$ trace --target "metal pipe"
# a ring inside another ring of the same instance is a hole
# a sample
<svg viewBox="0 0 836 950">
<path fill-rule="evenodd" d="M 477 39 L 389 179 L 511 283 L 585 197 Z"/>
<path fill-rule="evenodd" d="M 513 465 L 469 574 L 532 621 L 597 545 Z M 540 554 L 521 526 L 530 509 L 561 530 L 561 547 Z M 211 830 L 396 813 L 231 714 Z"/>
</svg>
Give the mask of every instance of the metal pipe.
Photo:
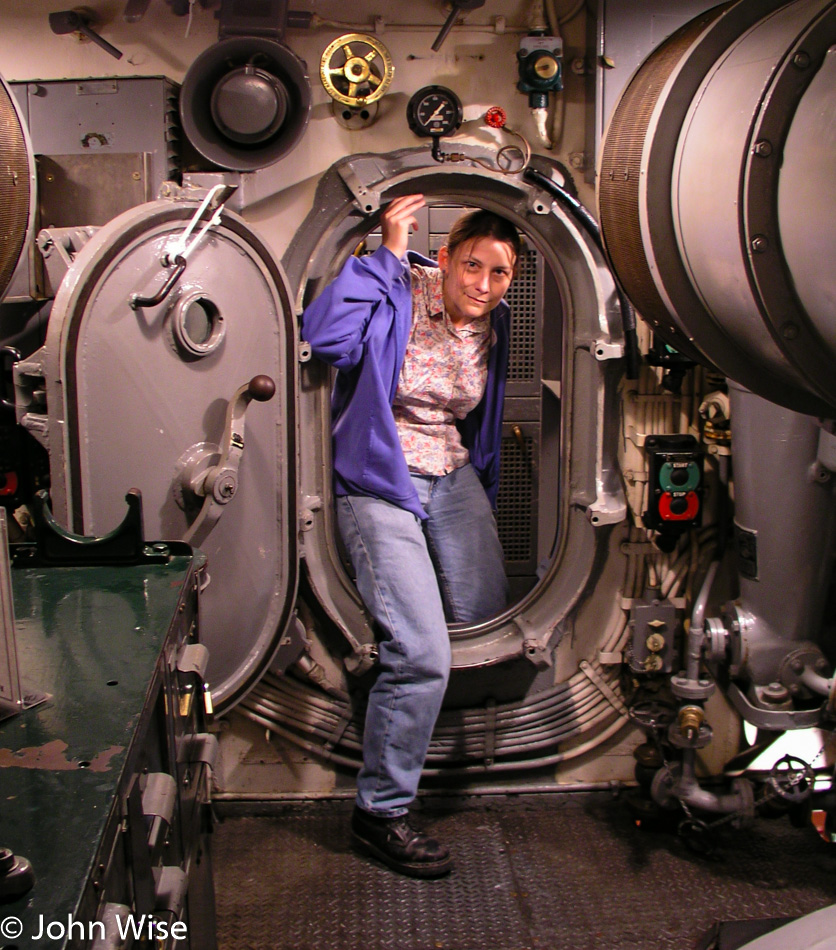
<svg viewBox="0 0 836 950">
<path fill-rule="evenodd" d="M 729 814 L 737 812 L 747 813 L 751 802 L 745 791 L 743 786 L 738 786 L 738 791 L 727 793 L 714 793 L 702 788 L 695 775 L 695 763 L 696 749 L 685 749 L 683 753 L 682 766 L 682 774 L 670 793 L 688 806 L 707 812 L 718 814 Z"/>
<path fill-rule="evenodd" d="M 833 688 L 834 682 L 834 678 L 828 679 L 815 672 L 815 670 L 809 666 L 805 666 L 803 671 L 800 676 L 800 681 L 812 691 L 821 695 L 829 696 Z"/>
<path fill-rule="evenodd" d="M 704 624 L 707 601 L 719 567 L 719 560 L 713 560 L 709 567 L 693 609 L 687 639 L 687 657 L 686 676 L 688 680 L 696 682 L 699 678 L 699 667 L 701 662 L 705 628 Z"/>
<path fill-rule="evenodd" d="M 589 741 L 571 749 L 540 758 L 524 759 L 515 758 L 495 763 L 433 769 L 425 769 L 424 774 L 442 776 L 480 772 L 528 769 L 550 766 L 585 753 L 622 729 L 626 720 L 620 716 L 609 727 Z M 321 745 L 308 741 L 284 728 L 278 723 L 264 716 L 261 711 L 249 709 L 243 703 L 237 708 L 248 718 L 308 752 L 319 756 L 331 762 L 353 768 L 359 768 L 360 762 L 325 748 Z M 602 702 L 597 712 L 575 727 L 563 730 L 546 742 L 529 747 L 530 752 L 537 748 L 566 742 L 596 727 L 615 711 L 608 703 Z M 480 750 L 472 753 L 473 758 L 479 757 Z"/>
<path fill-rule="evenodd" d="M 496 17 L 493 23 L 474 23 L 454 24 L 451 32 L 480 32 L 494 34 L 529 34 L 530 28 L 526 25 L 519 26 L 508 24 L 504 17 Z M 338 29 L 343 31 L 368 33 L 371 29 L 369 23 L 353 23 L 324 18 L 314 13 L 307 27 L 295 27 L 289 23 L 290 29 Z M 397 23 L 381 19 L 386 33 L 408 33 L 412 32 L 437 34 L 439 30 L 439 23 Z M 375 23 L 373 32 L 377 32 Z M 496 22 L 501 19 L 501 25 Z"/>
</svg>

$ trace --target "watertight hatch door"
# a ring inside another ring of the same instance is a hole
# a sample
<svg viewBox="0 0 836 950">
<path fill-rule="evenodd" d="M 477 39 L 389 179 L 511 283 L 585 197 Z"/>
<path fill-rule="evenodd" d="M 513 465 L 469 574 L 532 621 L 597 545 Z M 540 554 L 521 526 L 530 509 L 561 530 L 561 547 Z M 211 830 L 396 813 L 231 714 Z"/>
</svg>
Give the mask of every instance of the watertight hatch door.
<svg viewBox="0 0 836 950">
<path fill-rule="evenodd" d="M 48 330 L 46 372 L 51 421 L 50 450 L 55 514 L 74 531 L 87 535 L 106 534 L 122 520 L 127 490 L 137 487 L 142 492 L 146 540 L 187 539 L 207 555 L 210 582 L 201 596 L 200 634 L 210 653 L 207 675 L 217 708 L 222 710 L 240 699 L 268 666 L 289 623 L 296 586 L 296 388 L 295 319 L 283 270 L 264 243 L 241 218 L 226 211 L 198 237 L 212 215 L 210 207 L 184 241 L 183 236 L 201 205 L 196 201 L 161 200 L 131 209 L 101 228 L 79 253 L 57 292 Z M 184 269 L 174 278 L 184 246 L 188 248 Z M 174 280 L 163 300 L 157 298 L 169 278 Z"/>
</svg>

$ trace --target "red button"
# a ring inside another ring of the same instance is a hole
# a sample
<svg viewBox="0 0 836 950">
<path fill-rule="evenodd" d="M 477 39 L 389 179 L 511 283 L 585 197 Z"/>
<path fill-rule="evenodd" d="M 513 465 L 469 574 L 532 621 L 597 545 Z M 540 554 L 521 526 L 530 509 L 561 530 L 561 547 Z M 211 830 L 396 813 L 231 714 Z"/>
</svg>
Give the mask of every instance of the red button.
<svg viewBox="0 0 836 950">
<path fill-rule="evenodd" d="M 699 500 L 697 495 L 694 491 L 683 494 L 663 493 L 660 497 L 658 506 L 660 517 L 667 521 L 681 521 L 694 520 L 699 510 Z"/>
<path fill-rule="evenodd" d="M 18 480 L 17 473 L 13 471 L 0 474 L 0 495 L 13 495 L 17 492 L 18 486 Z"/>
</svg>

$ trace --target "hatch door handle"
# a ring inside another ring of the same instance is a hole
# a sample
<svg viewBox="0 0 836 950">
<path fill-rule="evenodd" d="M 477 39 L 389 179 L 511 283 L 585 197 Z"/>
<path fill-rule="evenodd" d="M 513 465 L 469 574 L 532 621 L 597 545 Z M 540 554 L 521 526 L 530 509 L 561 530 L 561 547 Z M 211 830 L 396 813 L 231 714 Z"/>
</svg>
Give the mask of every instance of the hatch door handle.
<svg viewBox="0 0 836 950">
<path fill-rule="evenodd" d="M 276 389 L 273 379 L 265 375 L 257 375 L 237 390 L 228 404 L 223 437 L 220 446 L 209 443 L 196 443 L 180 459 L 181 470 L 175 488 L 175 494 L 180 505 L 189 511 L 202 498 L 201 510 L 184 535 L 183 540 L 198 548 L 219 519 L 237 491 L 239 466 L 244 450 L 245 416 L 247 408 L 252 401 L 265 402 L 272 398 Z"/>
</svg>

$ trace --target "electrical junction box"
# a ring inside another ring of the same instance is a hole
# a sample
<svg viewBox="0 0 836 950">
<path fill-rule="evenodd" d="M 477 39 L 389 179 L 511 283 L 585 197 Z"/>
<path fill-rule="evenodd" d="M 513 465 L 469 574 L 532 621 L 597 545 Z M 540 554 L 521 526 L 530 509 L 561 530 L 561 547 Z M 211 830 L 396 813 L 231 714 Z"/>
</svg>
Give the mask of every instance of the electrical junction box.
<svg viewBox="0 0 836 950">
<path fill-rule="evenodd" d="M 671 601 L 659 598 L 659 591 L 646 591 L 644 597 L 634 601 L 630 611 L 630 623 L 632 630 L 632 640 L 629 656 L 630 669 L 636 673 L 659 673 L 668 674 L 673 671 L 676 651 L 675 637 L 678 631 L 678 621 L 675 607 Z"/>
</svg>

